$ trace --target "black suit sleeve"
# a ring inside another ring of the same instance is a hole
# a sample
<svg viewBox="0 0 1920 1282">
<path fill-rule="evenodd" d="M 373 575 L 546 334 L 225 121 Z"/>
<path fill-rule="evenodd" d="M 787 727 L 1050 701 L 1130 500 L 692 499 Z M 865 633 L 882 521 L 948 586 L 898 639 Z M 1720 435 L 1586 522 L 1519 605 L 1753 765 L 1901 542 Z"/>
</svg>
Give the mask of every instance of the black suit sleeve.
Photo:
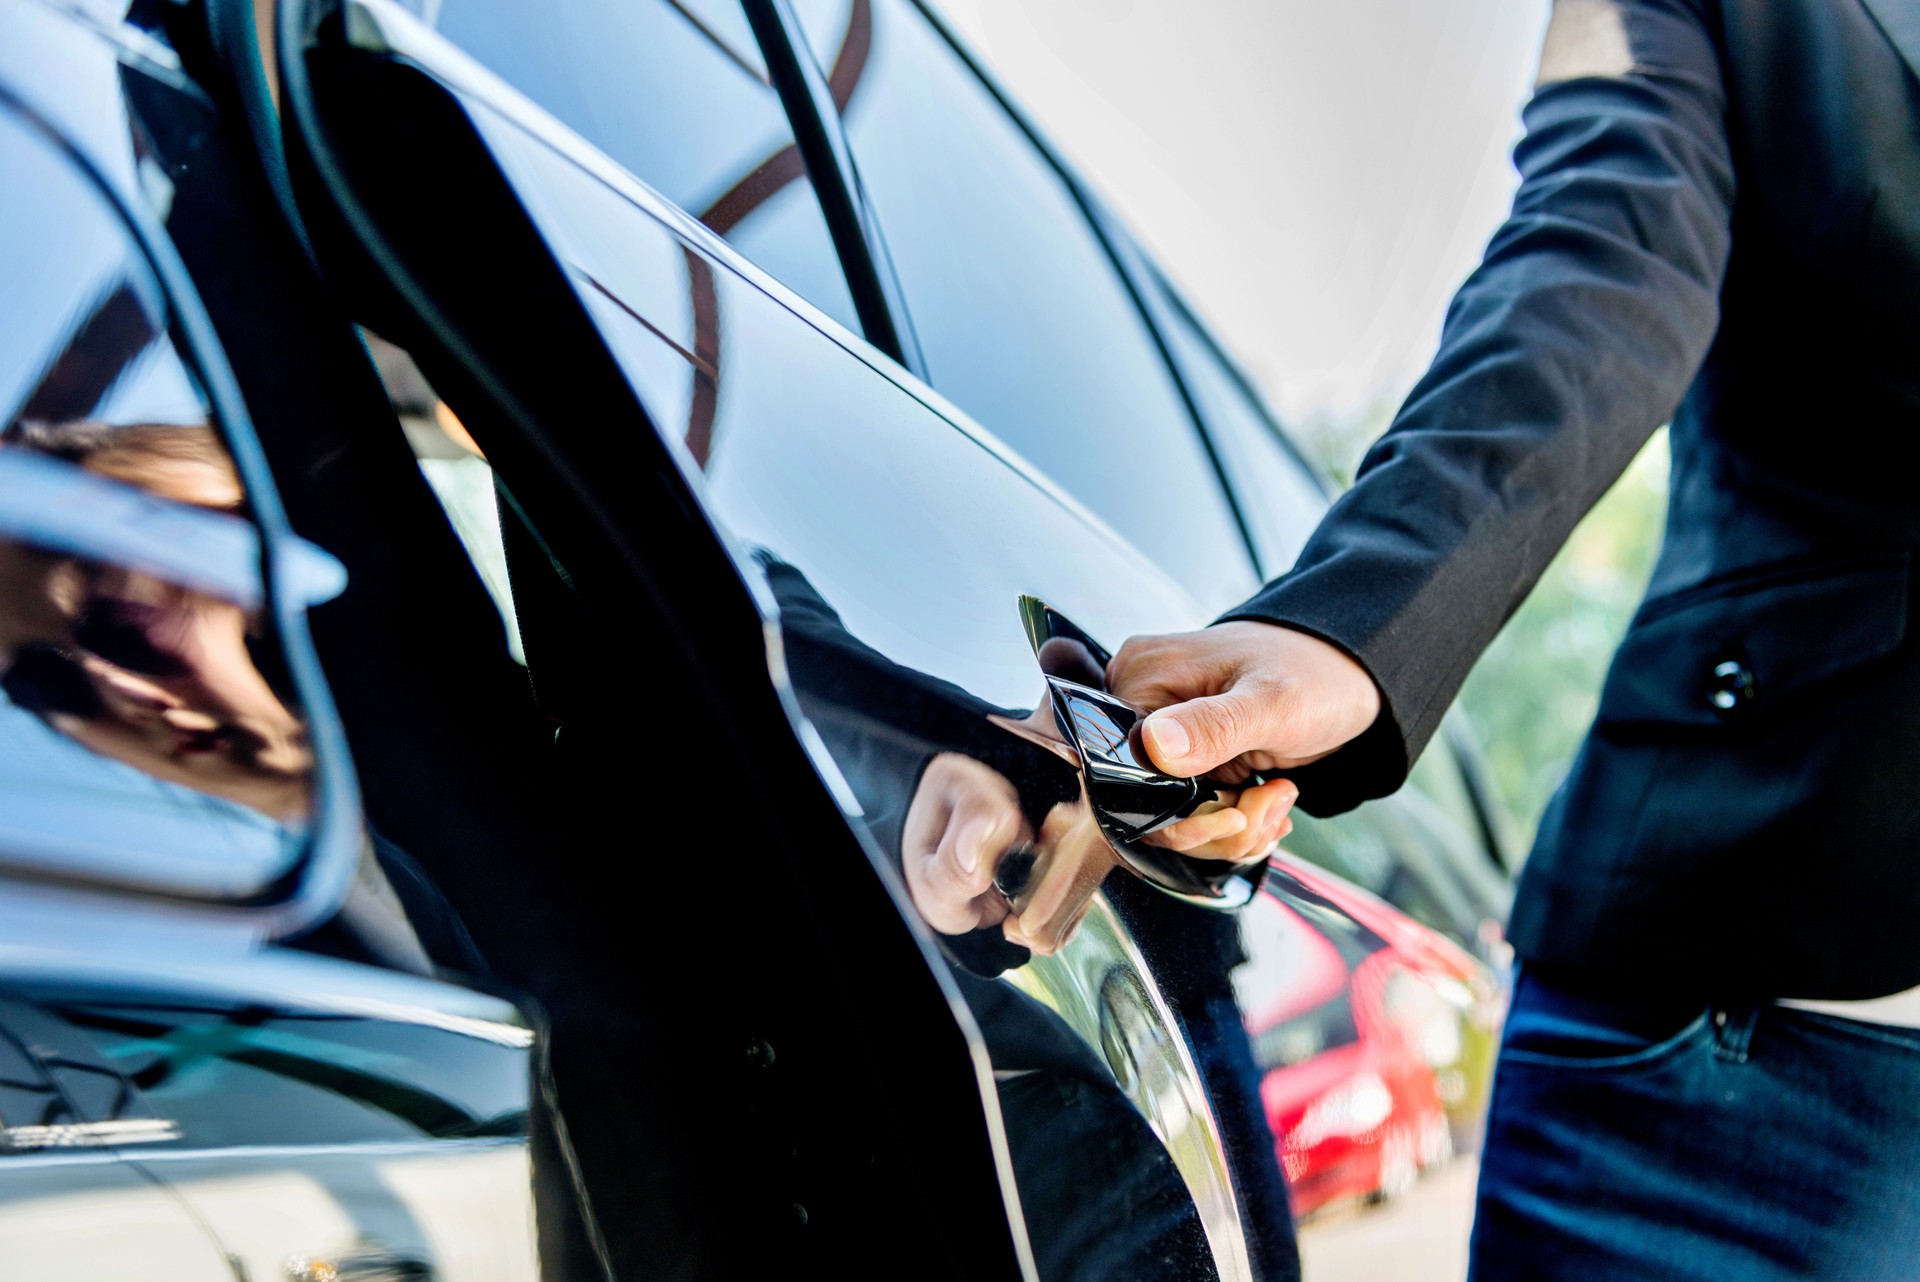
<svg viewBox="0 0 1920 1282">
<path fill-rule="evenodd" d="M 1705 357 L 1718 323 L 1718 298 L 1729 250 L 1734 179 L 1712 0 L 1558 0 L 1542 73 L 1573 76 L 1540 86 L 1524 113 L 1526 132 L 1514 155 L 1522 179 L 1510 216 L 1450 306 L 1436 359 L 1289 572 L 1226 617 L 1283 623 L 1326 639 L 1358 658 L 1385 695 L 1382 717 L 1361 739 L 1295 776 L 1310 813 L 1334 814 L 1399 786 L 1479 655 L 1523 599 L 1579 519 L 1617 478 L 1654 429 L 1670 417 Z"/>
</svg>

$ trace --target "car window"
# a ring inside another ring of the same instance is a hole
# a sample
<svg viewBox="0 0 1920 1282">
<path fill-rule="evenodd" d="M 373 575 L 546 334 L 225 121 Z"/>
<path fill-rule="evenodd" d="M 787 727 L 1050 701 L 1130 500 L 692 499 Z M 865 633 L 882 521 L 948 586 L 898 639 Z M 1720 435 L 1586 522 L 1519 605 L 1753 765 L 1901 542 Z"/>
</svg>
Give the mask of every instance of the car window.
<svg viewBox="0 0 1920 1282">
<path fill-rule="evenodd" d="M 32 198 L 0 202 L 0 277 L 9 283 L 0 327 L 0 623 L 0 861 L 42 875 L 65 874 L 212 898 L 254 896 L 288 872 L 304 847 L 312 804 L 313 757 L 307 725 L 264 608 L 260 536 L 239 474 L 195 374 L 173 341 L 167 297 L 119 215 L 64 154 L 21 117 L 0 113 L 0 165 L 10 189 Z M 307 565 L 338 569 L 315 548 Z"/>
<path fill-rule="evenodd" d="M 852 155 L 889 249 L 932 384 L 1081 500 L 1183 582 L 1209 609 L 1229 606 L 1250 588 L 1252 574 L 1242 535 L 1166 362 L 1116 266 L 1062 176 L 927 19 L 904 0 L 809 0 L 796 6 L 816 57 L 837 84 Z"/>
<path fill-rule="evenodd" d="M 1434 807 L 1441 820 L 1476 844 L 1481 825 L 1477 807 L 1464 772 L 1464 766 L 1447 737 L 1437 735 L 1411 769 L 1408 785 Z"/>
<path fill-rule="evenodd" d="M 1289 569 L 1328 506 L 1326 494 L 1308 468 L 1279 437 L 1278 430 L 1244 382 L 1180 299 L 1156 281 L 1166 304 L 1164 332 L 1195 403 L 1231 477 L 1266 577 L 1274 577 Z"/>
<path fill-rule="evenodd" d="M 819 204 L 780 102 L 738 0 L 602 0 L 544 6 L 519 0 L 446 0 L 427 9 L 439 31 L 612 159 L 720 234 L 765 270 L 850 329 L 860 330 L 854 307 Z"/>
<path fill-rule="evenodd" d="M 52 1137 L 52 1128 L 73 1125 L 78 1121 L 66 1096 L 43 1071 L 41 1059 L 27 1053 L 20 1032 L 9 1027 L 11 1020 L 0 1020 L 0 1154 L 34 1151 L 47 1145 L 43 1142 Z M 0 1004 L 0 1017 L 6 1014 L 5 1006 Z"/>
<path fill-rule="evenodd" d="M 168 1139 L 188 1148 L 508 1137 L 524 1135 L 527 1121 L 527 1040 L 517 1028 L 475 1025 L 492 1035 L 367 1018 L 151 1002 L 81 1001 L 57 1003 L 51 1008 L 80 1033 L 136 1090 L 144 1108 L 171 1124 Z"/>
</svg>

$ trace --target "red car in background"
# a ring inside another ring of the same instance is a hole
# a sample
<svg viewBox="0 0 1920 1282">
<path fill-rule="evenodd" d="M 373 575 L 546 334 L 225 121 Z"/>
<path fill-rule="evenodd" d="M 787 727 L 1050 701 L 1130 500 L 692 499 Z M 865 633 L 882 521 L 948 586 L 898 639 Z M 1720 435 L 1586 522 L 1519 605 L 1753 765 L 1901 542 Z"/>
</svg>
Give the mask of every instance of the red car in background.
<svg viewBox="0 0 1920 1282">
<path fill-rule="evenodd" d="M 1475 1144 L 1486 1101 L 1499 1019 L 1498 984 L 1491 970 L 1441 934 L 1321 869 L 1283 855 L 1273 864 L 1266 889 L 1246 910 L 1242 928 L 1251 961 L 1236 972 L 1236 985 L 1262 1079 L 1260 1090 L 1298 1217 L 1304 1218 L 1341 1204 L 1392 1198 L 1412 1187 L 1422 1171 Z"/>
</svg>

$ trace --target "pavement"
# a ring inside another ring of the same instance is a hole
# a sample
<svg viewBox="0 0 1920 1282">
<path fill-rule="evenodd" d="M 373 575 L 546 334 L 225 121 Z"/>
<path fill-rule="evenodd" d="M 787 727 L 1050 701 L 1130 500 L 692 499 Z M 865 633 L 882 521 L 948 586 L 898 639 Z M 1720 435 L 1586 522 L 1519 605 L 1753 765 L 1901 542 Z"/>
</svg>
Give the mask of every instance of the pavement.
<svg viewBox="0 0 1920 1282">
<path fill-rule="evenodd" d="M 1314 1220 L 1299 1230 L 1304 1282 L 1463 1282 L 1467 1271 L 1467 1253 L 1478 1161 L 1463 1156 L 1426 1173 L 1408 1193 L 1385 1205 L 1353 1209 Z"/>
</svg>

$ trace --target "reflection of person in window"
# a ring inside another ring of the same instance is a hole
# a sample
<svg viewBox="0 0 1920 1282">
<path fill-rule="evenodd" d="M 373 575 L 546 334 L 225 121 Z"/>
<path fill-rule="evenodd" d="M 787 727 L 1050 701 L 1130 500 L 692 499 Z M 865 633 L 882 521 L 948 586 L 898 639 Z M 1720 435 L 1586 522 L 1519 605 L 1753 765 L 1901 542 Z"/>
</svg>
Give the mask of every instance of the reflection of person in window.
<svg viewBox="0 0 1920 1282">
<path fill-rule="evenodd" d="M 117 425 L 82 421 L 56 424 L 18 423 L 4 435 L 5 443 L 71 462 L 94 474 L 134 486 L 156 496 L 191 506 L 231 513 L 242 512 L 246 494 L 233 463 L 216 430 L 207 424 L 139 424 Z"/>
<path fill-rule="evenodd" d="M 91 707 L 46 711 L 48 723 L 90 749 L 175 783 L 243 803 L 286 823 L 303 819 L 307 808 L 307 779 L 313 764 L 303 724 L 271 690 L 246 649 L 246 616 L 237 605 L 140 574 L 105 566 L 97 571 L 77 624 L 77 662 L 91 692 Z"/>
<path fill-rule="evenodd" d="M 5 679 L 8 692 L 59 731 L 94 751 L 161 779 L 243 804 L 286 823 L 306 814 L 311 757 L 302 721 L 270 687 L 247 647 L 253 619 L 231 602 L 114 566 L 83 563 L 21 548 L 1 561 L 11 572 L 5 613 L 22 626 L 5 628 L 12 642 Z M 87 470 L 177 502 L 231 513 L 241 508 L 245 492 L 218 436 L 206 425 L 146 425 L 123 427 L 81 424 L 15 426 L 6 442 L 73 462 Z"/>
</svg>

